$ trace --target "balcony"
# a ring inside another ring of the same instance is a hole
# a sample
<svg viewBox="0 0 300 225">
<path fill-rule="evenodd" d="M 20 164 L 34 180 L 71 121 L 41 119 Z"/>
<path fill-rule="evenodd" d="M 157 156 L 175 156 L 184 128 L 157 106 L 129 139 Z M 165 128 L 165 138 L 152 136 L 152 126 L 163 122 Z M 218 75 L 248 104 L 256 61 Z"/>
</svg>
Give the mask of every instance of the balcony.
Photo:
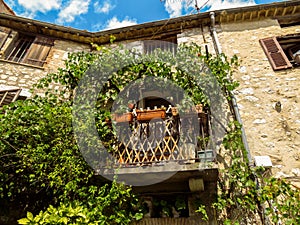
<svg viewBox="0 0 300 225">
<path fill-rule="evenodd" d="M 179 115 L 178 108 L 169 106 L 168 108 L 142 109 L 134 109 L 133 111 L 122 114 L 113 114 L 112 119 L 118 135 L 118 143 L 117 150 L 114 154 L 116 166 L 129 168 L 132 167 L 160 166 L 170 162 L 178 164 L 186 164 L 214 162 L 216 155 L 214 149 L 207 149 L 207 144 L 209 139 L 209 135 L 211 131 L 209 113 L 204 111 L 198 105 L 198 109 L 193 112 L 186 113 Z"/>
<path fill-rule="evenodd" d="M 117 174 L 118 180 L 126 183 L 132 185 L 133 191 L 140 194 L 140 196 L 150 199 L 149 210 L 150 208 L 149 217 L 135 224 L 198 224 L 201 219 L 195 212 L 196 210 L 193 203 L 195 198 L 201 198 L 204 203 L 208 199 L 214 198 L 216 191 L 216 184 L 218 176 L 218 169 L 216 161 L 216 154 L 215 149 L 208 149 L 211 132 L 210 115 L 208 110 L 204 110 L 199 106 L 192 112 L 188 112 L 182 113 L 178 108 L 169 106 L 170 107 L 154 107 L 143 109 L 134 109 L 130 112 L 119 114 L 113 114 L 112 119 L 109 123 L 116 131 L 118 138 L 118 143 L 113 154 L 113 167 L 116 169 L 111 169 L 111 164 L 106 168 L 101 168 L 101 174 L 110 179 Z M 187 206 L 187 217 L 183 218 L 157 218 L 155 207 L 152 206 L 153 200 L 162 198 L 171 202 L 179 195 L 185 199 Z"/>
</svg>

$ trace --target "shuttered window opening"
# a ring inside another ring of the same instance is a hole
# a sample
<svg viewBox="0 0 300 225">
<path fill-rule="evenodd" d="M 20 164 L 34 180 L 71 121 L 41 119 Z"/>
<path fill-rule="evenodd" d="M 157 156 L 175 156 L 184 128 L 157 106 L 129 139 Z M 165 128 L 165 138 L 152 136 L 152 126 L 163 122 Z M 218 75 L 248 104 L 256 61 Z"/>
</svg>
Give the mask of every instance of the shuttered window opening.
<svg viewBox="0 0 300 225">
<path fill-rule="evenodd" d="M 7 105 L 17 100 L 21 92 L 21 89 L 13 89 L 11 90 L 0 90 L 0 108 L 1 108 L 5 105 Z"/>
<path fill-rule="evenodd" d="M 169 51 L 174 55 L 176 54 L 177 50 L 177 35 L 173 35 L 168 37 L 152 40 L 145 40 L 144 43 L 144 53 L 151 53 L 157 49 L 161 49 L 163 51 Z"/>
<path fill-rule="evenodd" d="M 14 45 L 9 52 L 10 53 L 6 53 L 6 59 L 12 61 L 16 62 L 29 64 L 42 67 L 45 62 L 49 52 L 54 42 L 53 40 L 45 37 L 37 37 L 21 34 L 20 33 Z"/>
<path fill-rule="evenodd" d="M 277 37 L 270 37 L 272 38 L 267 38 L 259 40 L 262 47 L 264 51 L 267 56 L 270 63 L 273 69 L 274 70 L 278 70 L 292 68 L 292 65 L 287 57 L 284 52 L 276 38 Z"/>
<path fill-rule="evenodd" d="M 163 51 L 169 51 L 175 55 L 177 50 L 177 45 L 174 44 L 174 43 L 163 41 L 154 40 L 150 40 L 148 41 L 144 41 L 144 52 L 147 53 L 151 53 L 155 50 L 157 49 L 161 49 Z"/>
<path fill-rule="evenodd" d="M 33 42 L 34 38 L 35 37 L 29 36 L 19 35 L 19 36 L 12 49 L 9 54 L 8 54 L 6 59 L 11 61 L 18 62 L 22 62 L 30 47 Z"/>
</svg>

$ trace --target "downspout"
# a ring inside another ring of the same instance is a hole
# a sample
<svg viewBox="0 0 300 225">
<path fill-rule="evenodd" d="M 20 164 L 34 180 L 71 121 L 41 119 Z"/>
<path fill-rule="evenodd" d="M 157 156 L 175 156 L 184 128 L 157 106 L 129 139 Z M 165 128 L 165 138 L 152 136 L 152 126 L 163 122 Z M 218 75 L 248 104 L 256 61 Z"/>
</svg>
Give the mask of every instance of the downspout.
<svg viewBox="0 0 300 225">
<path fill-rule="evenodd" d="M 222 49 L 218 38 L 215 26 L 215 13 L 211 11 L 210 16 L 211 21 L 211 25 L 210 29 L 213 40 L 217 54 L 218 55 L 222 54 Z M 249 167 L 254 166 L 251 156 L 248 143 L 246 137 L 245 131 L 243 126 L 241 127 L 242 137 L 242 141 L 244 146 L 247 153 L 248 165 L 251 166 Z M 235 97 L 232 93 L 231 96 L 231 107 L 233 108 L 236 120 L 241 124 L 242 124 L 242 120 L 239 112 L 237 102 Z M 270 225 L 271 224 L 269 219 L 266 215 L 265 211 L 265 207 L 261 204 L 262 214 L 263 225 L 264 224 Z M 259 190 L 260 186 L 257 176 L 255 174 L 255 181 Z M 230 78 L 228 75 L 227 79 L 230 80 Z"/>
<path fill-rule="evenodd" d="M 214 12 L 210 12 L 211 25 L 210 29 L 213 40 L 215 47 L 217 55 L 220 55 L 222 52 L 221 44 L 220 43 L 217 34 L 215 24 L 215 14 Z M 231 105 L 233 109 L 236 120 L 241 124 L 242 124 L 242 120 L 239 112 L 237 102 L 235 97 L 232 93 L 231 96 Z M 249 165 L 252 165 L 252 160 L 245 132 L 243 125 L 241 129 L 242 134 L 242 138 L 243 144 L 247 153 L 247 157 Z M 230 78 L 228 75 L 227 79 L 229 80 Z"/>
</svg>

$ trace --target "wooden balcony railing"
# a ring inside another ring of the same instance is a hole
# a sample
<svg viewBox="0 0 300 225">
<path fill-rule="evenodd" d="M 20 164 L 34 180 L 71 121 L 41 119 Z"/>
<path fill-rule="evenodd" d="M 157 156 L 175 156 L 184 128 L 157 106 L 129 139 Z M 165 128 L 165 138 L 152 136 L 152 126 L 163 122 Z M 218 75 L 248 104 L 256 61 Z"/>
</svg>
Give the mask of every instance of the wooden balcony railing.
<svg viewBox="0 0 300 225">
<path fill-rule="evenodd" d="M 214 151 L 206 148 L 210 130 L 210 122 L 208 112 L 199 111 L 196 113 L 187 113 L 180 117 L 175 107 L 169 107 L 169 109 L 161 108 L 153 110 L 138 110 L 120 115 L 114 114 L 112 119 L 115 123 L 119 140 L 116 153 L 116 163 L 122 166 L 135 165 L 143 165 L 159 163 L 170 161 L 178 161 L 186 163 L 192 163 L 198 161 L 213 161 L 215 156 Z"/>
</svg>

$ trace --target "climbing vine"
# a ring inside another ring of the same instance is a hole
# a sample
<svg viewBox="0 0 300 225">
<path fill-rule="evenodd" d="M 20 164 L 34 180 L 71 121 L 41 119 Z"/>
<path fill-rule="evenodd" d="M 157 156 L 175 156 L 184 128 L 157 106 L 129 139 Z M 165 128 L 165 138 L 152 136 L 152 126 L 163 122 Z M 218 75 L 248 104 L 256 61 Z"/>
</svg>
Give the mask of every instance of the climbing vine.
<svg viewBox="0 0 300 225">
<path fill-rule="evenodd" d="M 285 180 L 275 178 L 270 175 L 270 170 L 260 167 L 249 166 L 249 162 L 247 156 L 241 137 L 241 125 L 235 122 L 230 125 L 230 129 L 223 142 L 224 148 L 223 156 L 228 159 L 224 169 L 220 171 L 218 186 L 218 193 L 217 200 L 214 204 L 218 218 L 219 224 L 254 224 L 258 223 L 267 224 L 299 224 L 300 208 L 299 197 L 300 199 L 300 191 Z"/>
<path fill-rule="evenodd" d="M 194 104 L 200 103 L 209 108 L 212 104 L 197 80 L 190 74 L 202 72 L 200 83 L 209 83 L 198 63 L 192 64 L 188 61 L 198 59 L 201 64 L 206 63 L 227 101 L 231 99 L 231 91 L 237 87 L 239 83 L 231 81 L 231 76 L 238 63 L 236 57 L 229 59 L 224 55 L 216 56 L 203 54 L 199 45 L 191 44 L 190 46 L 184 45 L 178 48 L 176 57 L 182 59 L 176 61 L 173 54 L 157 50 L 157 55 L 144 55 L 142 61 L 135 60 L 140 53 L 119 47 L 113 49 L 96 46 L 98 51 L 93 53 L 70 53 L 64 67 L 42 79 L 35 87 L 40 88 L 47 94 L 45 98 L 37 97 L 21 102 L 17 102 L 3 109 L 5 113 L 0 115 L 0 160 L 2 164 L 0 171 L 0 207 L 7 210 L 7 215 L 11 215 L 14 210 L 23 218 L 18 220 L 19 224 L 128 224 L 132 221 L 142 219 L 143 210 L 137 196 L 132 193 L 131 188 L 115 182 L 108 183 L 99 181 L 94 172 L 84 160 L 77 146 L 72 125 L 73 100 L 80 81 L 90 68 L 95 69 L 97 72 L 107 70 L 112 72 L 97 97 L 95 116 L 97 130 L 102 141 L 107 149 L 113 149 L 116 144 L 116 139 L 112 130 L 108 125 L 107 119 L 111 117 L 110 110 L 119 93 L 131 82 L 147 76 L 157 77 L 157 83 L 166 78 L 184 89 Z M 220 171 L 217 201 L 213 204 L 218 216 L 219 224 L 251 224 L 259 220 L 263 221 L 270 220 L 275 223 L 281 221 L 286 224 L 299 224 L 299 191 L 283 180 L 264 177 L 263 168 L 250 168 L 241 139 L 241 125 L 235 122 L 228 126 L 228 131 L 223 143 L 222 156 L 227 160 L 224 169 Z M 209 219 L 205 207 L 201 206 L 197 211 L 203 215 L 204 219 Z M 114 72 L 112 65 L 117 67 L 116 62 L 122 62 L 127 65 Z M 174 201 L 178 210 L 185 210 L 184 204 L 180 201 Z M 59 84 L 61 89 L 55 90 L 50 87 L 55 83 Z M 169 207 L 163 207 L 166 214 L 170 213 Z M 2 220 L 12 222 L 0 213 Z M 216 86 L 211 86 L 211 92 L 216 90 Z M 160 206 L 165 206 L 165 202 L 160 202 Z M 166 62 L 177 62 L 172 65 Z M 43 199 L 36 198 L 43 195 Z M 85 127 L 79 127 L 84 131 Z"/>
</svg>

